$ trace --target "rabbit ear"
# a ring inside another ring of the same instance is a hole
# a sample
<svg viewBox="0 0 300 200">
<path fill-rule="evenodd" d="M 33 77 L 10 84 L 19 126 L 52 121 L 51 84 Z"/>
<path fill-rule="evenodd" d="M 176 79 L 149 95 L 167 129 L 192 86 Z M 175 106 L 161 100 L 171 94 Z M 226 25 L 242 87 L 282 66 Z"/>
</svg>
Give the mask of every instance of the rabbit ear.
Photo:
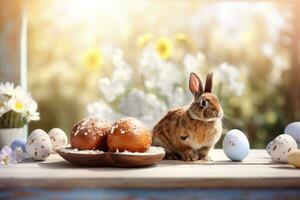
<svg viewBox="0 0 300 200">
<path fill-rule="evenodd" d="M 204 92 L 212 93 L 210 92 L 212 92 L 213 80 L 213 73 L 211 72 L 207 74 L 205 86 Z"/>
<path fill-rule="evenodd" d="M 201 80 L 199 78 L 195 73 L 191 73 L 190 75 L 189 82 L 189 86 L 190 90 L 194 96 L 195 97 L 199 96 L 198 95 L 203 93 L 203 88 Z"/>
</svg>

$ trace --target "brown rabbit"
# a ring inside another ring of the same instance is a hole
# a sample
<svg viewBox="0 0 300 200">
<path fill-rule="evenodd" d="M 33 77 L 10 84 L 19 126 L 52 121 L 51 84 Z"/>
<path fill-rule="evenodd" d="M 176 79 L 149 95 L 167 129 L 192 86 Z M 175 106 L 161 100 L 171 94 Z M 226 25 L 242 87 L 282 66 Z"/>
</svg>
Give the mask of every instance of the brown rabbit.
<svg viewBox="0 0 300 200">
<path fill-rule="evenodd" d="M 210 160 L 208 156 L 209 151 L 214 148 L 214 146 L 220 138 L 222 130 L 222 123 L 223 111 L 218 99 L 212 92 L 213 74 L 209 73 L 206 78 L 205 90 L 203 90 L 202 82 L 195 73 L 191 73 L 189 80 L 189 87 L 194 97 L 194 101 L 189 105 L 170 110 L 164 118 L 160 120 L 153 130 L 153 144 L 157 146 L 162 146 L 166 149 L 168 159 L 181 159 L 185 161 Z"/>
</svg>

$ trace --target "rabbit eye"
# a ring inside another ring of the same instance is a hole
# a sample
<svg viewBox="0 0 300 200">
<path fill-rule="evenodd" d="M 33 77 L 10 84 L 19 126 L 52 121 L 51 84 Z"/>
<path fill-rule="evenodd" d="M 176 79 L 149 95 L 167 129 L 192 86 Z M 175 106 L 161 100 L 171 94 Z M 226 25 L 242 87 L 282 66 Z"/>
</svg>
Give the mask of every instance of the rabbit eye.
<svg viewBox="0 0 300 200">
<path fill-rule="evenodd" d="M 202 105 L 200 106 L 206 107 L 208 104 L 209 103 L 205 100 L 201 100 L 200 104 Z"/>
<path fill-rule="evenodd" d="M 183 140 L 183 141 L 187 139 L 189 137 L 186 135 L 182 136 L 180 136 L 180 139 Z"/>
</svg>

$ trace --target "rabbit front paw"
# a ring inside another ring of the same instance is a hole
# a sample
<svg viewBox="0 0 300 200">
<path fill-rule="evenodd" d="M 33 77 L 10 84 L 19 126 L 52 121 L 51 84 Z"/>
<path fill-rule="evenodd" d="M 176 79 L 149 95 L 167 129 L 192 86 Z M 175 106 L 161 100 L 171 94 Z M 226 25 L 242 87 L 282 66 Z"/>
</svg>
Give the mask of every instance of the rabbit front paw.
<svg viewBox="0 0 300 200">
<path fill-rule="evenodd" d="M 210 156 L 206 156 L 206 157 L 201 158 L 201 160 L 208 162 L 212 162 L 213 161 Z"/>
<path fill-rule="evenodd" d="M 209 147 L 204 147 L 198 150 L 198 155 L 200 160 L 208 161 L 212 161 L 210 157 L 208 156 L 210 149 Z"/>
<path fill-rule="evenodd" d="M 165 159 L 170 160 L 181 160 L 181 158 L 178 154 L 172 153 L 166 153 Z"/>
<path fill-rule="evenodd" d="M 183 161 L 195 161 L 199 160 L 199 156 L 192 151 L 193 150 L 189 150 L 185 152 L 181 155 Z"/>
</svg>

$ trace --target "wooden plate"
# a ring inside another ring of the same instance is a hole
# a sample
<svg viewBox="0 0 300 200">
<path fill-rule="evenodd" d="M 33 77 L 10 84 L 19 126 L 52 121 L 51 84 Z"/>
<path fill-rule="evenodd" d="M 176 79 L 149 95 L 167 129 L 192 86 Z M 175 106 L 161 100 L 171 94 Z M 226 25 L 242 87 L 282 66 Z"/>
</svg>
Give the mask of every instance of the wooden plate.
<svg viewBox="0 0 300 200">
<path fill-rule="evenodd" d="M 61 157 L 70 162 L 78 165 L 92 167 L 143 167 L 153 165 L 163 159 L 165 155 L 165 152 L 163 148 L 157 147 L 152 146 L 147 152 L 143 153 L 119 152 L 121 153 L 115 152 L 90 151 L 80 151 L 76 149 L 72 149 L 69 147 L 59 149 L 57 152 Z"/>
</svg>

